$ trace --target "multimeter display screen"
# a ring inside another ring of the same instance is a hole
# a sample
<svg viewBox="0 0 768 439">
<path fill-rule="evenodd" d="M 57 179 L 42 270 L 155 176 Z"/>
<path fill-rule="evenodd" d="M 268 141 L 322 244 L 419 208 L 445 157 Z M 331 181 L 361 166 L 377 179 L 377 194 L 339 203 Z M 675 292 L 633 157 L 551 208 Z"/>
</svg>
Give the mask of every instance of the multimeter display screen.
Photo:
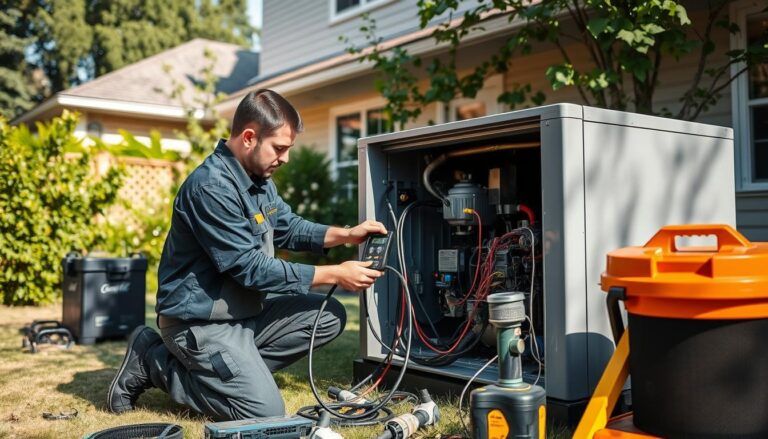
<svg viewBox="0 0 768 439">
<path fill-rule="evenodd" d="M 387 240 L 387 238 L 385 237 L 378 237 L 376 238 L 372 238 L 371 240 L 371 244 L 378 245 L 385 244 Z"/>
</svg>

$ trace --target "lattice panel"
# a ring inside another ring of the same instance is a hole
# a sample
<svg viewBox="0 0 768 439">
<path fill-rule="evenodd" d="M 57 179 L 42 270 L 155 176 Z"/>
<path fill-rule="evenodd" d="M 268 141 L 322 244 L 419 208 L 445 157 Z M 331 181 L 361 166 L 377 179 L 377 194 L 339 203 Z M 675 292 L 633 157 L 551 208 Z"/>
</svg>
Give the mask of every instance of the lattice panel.
<svg viewBox="0 0 768 439">
<path fill-rule="evenodd" d="M 169 191 L 174 182 L 173 167 L 173 162 L 156 160 L 129 158 L 120 158 L 126 170 L 126 176 L 124 184 L 119 193 L 120 198 L 130 202 L 134 208 L 151 207 L 167 199 Z"/>
<path fill-rule="evenodd" d="M 175 163 L 170 161 L 129 157 L 120 157 L 116 159 L 124 166 L 125 174 L 122 187 L 118 193 L 118 203 L 111 208 L 107 216 L 109 221 L 123 222 L 131 217 L 129 210 L 120 204 L 126 203 L 133 210 L 143 210 L 150 214 L 162 204 L 170 202 L 169 197 L 169 190 L 175 182 L 174 169 Z M 115 159 L 111 157 L 107 160 L 114 162 Z M 100 158 L 96 161 L 106 159 Z"/>
</svg>

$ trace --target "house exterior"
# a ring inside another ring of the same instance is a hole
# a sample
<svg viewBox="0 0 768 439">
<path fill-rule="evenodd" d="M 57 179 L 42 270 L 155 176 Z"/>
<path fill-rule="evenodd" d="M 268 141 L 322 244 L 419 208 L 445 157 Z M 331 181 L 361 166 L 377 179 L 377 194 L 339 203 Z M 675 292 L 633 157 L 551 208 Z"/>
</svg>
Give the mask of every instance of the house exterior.
<svg viewBox="0 0 768 439">
<path fill-rule="evenodd" d="M 60 115 L 64 109 L 78 112 L 81 116 L 75 133 L 81 137 L 95 136 L 107 143 L 118 143 L 123 139 L 118 130 L 127 130 L 140 141 L 148 143 L 150 131 L 159 131 L 163 148 L 184 152 L 189 151 L 189 143 L 179 139 L 176 132 L 186 129 L 188 108 L 196 107 L 195 100 L 203 97 L 194 89 L 195 82 L 201 80 L 201 70 L 212 64 L 213 60 L 206 56 L 206 50 L 216 57 L 213 72 L 219 79 L 217 86 L 219 92 L 227 94 L 243 88 L 249 79 L 258 74 L 258 53 L 251 52 L 237 45 L 198 38 L 106 74 L 86 83 L 57 93 L 12 122 L 31 124 Z M 198 108 L 196 115 L 204 124 L 212 118 Z M 176 86 L 184 87 L 179 97 L 170 95 Z"/>
<path fill-rule="evenodd" d="M 270 88 L 286 96 L 300 111 L 306 129 L 296 142 L 327 152 L 336 175 L 349 189 L 347 196 L 353 195 L 357 177 L 356 138 L 382 133 L 389 129 L 382 112 L 385 101 L 376 93 L 373 83 L 376 77 L 370 64 L 362 63 L 344 51 L 346 44 L 338 38 L 345 37 L 358 47 L 366 43 L 359 29 L 364 23 L 363 14 L 367 13 L 377 22 L 377 36 L 383 37 L 382 47 L 403 46 L 426 59 L 446 54 L 446 47 L 433 43 L 430 29 L 420 30 L 416 0 L 323 0 L 303 3 L 299 9 L 291 2 L 264 0 L 260 69 L 259 75 L 251 79 L 248 86 L 231 94 L 218 108 L 223 117 L 231 117 L 240 99 L 249 91 L 261 88 Z M 766 66 L 736 80 L 715 106 L 698 118 L 698 122 L 733 127 L 735 132 L 737 223 L 739 230 L 752 240 L 768 241 L 768 90 L 761 82 L 765 76 Z M 545 91 L 547 104 L 562 102 L 582 103 L 576 89 L 568 88 L 552 92 L 544 76 L 545 68 L 561 58 L 555 48 L 539 47 L 532 54 L 515 61 L 507 73 L 489 78 L 483 90 L 473 99 L 457 99 L 448 105 L 434 104 L 422 109 L 422 115 L 408 128 L 503 112 L 508 110 L 496 102 L 496 96 L 516 83 L 531 83 L 533 88 Z M 748 36 L 761 33 L 768 24 L 768 14 L 762 12 L 768 5 L 768 0 L 737 0 L 731 5 L 729 13 L 745 32 L 733 35 L 719 28 L 712 34 L 721 55 L 729 47 L 743 47 Z M 459 70 L 467 71 L 502 43 L 511 26 L 504 14 L 491 15 L 483 24 L 484 30 L 467 36 L 459 51 Z M 679 106 L 677 99 L 692 77 L 698 60 L 694 55 L 675 61 L 670 59 L 663 64 L 655 108 L 666 107 L 673 111 Z M 691 2 L 687 11 L 694 24 L 701 26 L 705 20 L 702 2 Z M 575 64 L 588 59 L 583 50 L 575 44 L 570 54 Z M 475 5 L 474 1 L 464 1 L 461 7 L 465 10 Z M 722 58 L 710 60 L 715 65 L 723 62 Z"/>
</svg>

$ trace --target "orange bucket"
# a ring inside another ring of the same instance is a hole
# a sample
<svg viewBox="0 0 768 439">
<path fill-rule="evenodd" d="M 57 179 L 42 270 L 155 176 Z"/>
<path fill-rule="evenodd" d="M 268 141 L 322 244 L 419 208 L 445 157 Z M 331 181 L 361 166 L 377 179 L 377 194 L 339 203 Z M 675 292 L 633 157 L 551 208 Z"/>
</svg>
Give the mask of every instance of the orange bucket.
<svg viewBox="0 0 768 439">
<path fill-rule="evenodd" d="M 752 243 L 728 225 L 665 226 L 644 246 L 619 249 L 608 254 L 606 271 L 602 276 L 602 289 L 623 300 L 628 314 L 632 392 L 635 425 L 645 432 L 665 437 L 730 438 L 737 437 L 768 438 L 768 243 Z M 715 235 L 717 246 L 677 248 L 677 237 Z"/>
</svg>

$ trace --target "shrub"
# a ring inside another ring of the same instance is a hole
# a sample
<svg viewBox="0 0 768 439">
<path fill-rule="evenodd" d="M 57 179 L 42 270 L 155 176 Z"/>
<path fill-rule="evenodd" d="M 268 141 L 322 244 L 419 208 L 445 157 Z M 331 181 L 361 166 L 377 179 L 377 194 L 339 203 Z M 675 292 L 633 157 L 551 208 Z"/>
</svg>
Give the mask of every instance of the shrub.
<svg viewBox="0 0 768 439">
<path fill-rule="evenodd" d="M 147 291 L 154 293 L 157 289 L 157 270 L 165 239 L 170 227 L 172 208 L 172 201 L 177 191 L 181 176 L 191 166 L 190 160 L 173 151 L 163 149 L 160 132 L 154 130 L 150 132 L 148 145 L 141 142 L 127 130 L 118 130 L 122 137 L 121 143 L 108 144 L 97 138 L 93 138 L 95 149 L 107 152 L 116 157 L 133 157 L 171 161 L 177 163 L 173 168 L 173 184 L 169 187 L 157 187 L 161 200 L 153 202 L 135 203 L 125 199 L 118 199 L 116 203 L 123 208 L 121 221 L 108 223 L 104 229 L 103 239 L 96 243 L 93 250 L 114 257 L 125 257 L 138 251 L 147 258 L 148 265 L 147 276 Z"/>
<path fill-rule="evenodd" d="M 33 134 L 25 125 L 11 126 L 0 119 L 0 282 L 4 304 L 39 304 L 51 302 L 58 296 L 61 276 L 60 259 L 70 250 L 85 251 L 104 238 L 104 227 L 94 219 L 114 202 L 122 180 L 122 170 L 113 167 L 101 176 L 95 175 L 92 166 L 92 156 L 74 135 L 77 117 L 66 112 L 61 117 L 53 119 L 50 123 L 37 125 L 37 133 Z M 76 150 L 77 154 L 64 154 Z"/>
<path fill-rule="evenodd" d="M 273 178 L 277 187 L 278 192 L 295 213 L 311 221 L 323 224 L 340 225 L 357 225 L 357 205 L 356 200 L 337 199 L 338 188 L 330 173 L 330 162 L 325 154 L 306 146 L 301 146 L 291 152 L 289 163 L 280 168 Z M 324 263 L 337 262 L 349 259 L 354 255 L 355 249 L 342 246 L 332 249 L 326 257 L 307 254 L 296 254 L 292 255 L 281 253 L 287 259 L 309 263 Z"/>
</svg>

